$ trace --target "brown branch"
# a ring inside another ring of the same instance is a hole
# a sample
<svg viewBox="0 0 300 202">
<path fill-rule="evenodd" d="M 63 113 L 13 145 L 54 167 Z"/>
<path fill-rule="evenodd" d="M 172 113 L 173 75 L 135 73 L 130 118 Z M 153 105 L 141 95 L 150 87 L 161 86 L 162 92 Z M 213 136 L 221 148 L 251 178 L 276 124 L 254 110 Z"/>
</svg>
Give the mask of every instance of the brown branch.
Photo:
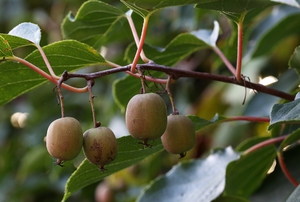
<svg viewBox="0 0 300 202">
<path fill-rule="evenodd" d="M 252 89 L 259 92 L 275 96 L 286 100 L 293 101 L 294 99 L 294 95 L 289 94 L 272 88 L 245 80 L 246 79 L 242 77 L 243 82 L 239 83 L 235 76 L 224 76 L 215 74 L 179 69 L 171 68 L 166 66 L 153 63 L 149 63 L 145 64 L 139 64 L 135 67 L 138 69 L 145 70 L 151 70 L 163 72 L 169 75 L 174 79 L 178 79 L 182 77 L 187 77 L 191 78 L 211 80 L 234 84 Z M 125 72 L 131 69 L 131 64 L 126 66 L 120 67 L 115 68 L 87 74 L 70 73 L 66 75 L 66 79 L 64 81 L 70 78 L 79 77 L 83 78 L 87 80 L 99 78 L 108 75 L 120 72 Z M 155 78 L 154 81 L 155 83 Z"/>
<path fill-rule="evenodd" d="M 246 87 L 263 93 L 272 95 L 286 100 L 293 101 L 294 99 L 294 95 L 289 94 L 269 87 L 259 84 L 253 83 L 242 78 L 243 83 L 242 81 L 241 83 L 237 81 L 237 79 L 233 76 L 225 76 L 208 73 L 202 72 L 198 72 L 180 69 L 171 68 L 165 66 L 152 63 L 148 63 L 148 64 L 137 65 L 137 68 L 141 68 L 147 70 L 152 70 L 164 72 L 169 75 L 171 75 L 173 79 L 178 79 L 181 77 L 187 77 L 191 78 L 202 79 L 213 80 L 222 82 L 235 84 L 237 85 Z"/>
</svg>

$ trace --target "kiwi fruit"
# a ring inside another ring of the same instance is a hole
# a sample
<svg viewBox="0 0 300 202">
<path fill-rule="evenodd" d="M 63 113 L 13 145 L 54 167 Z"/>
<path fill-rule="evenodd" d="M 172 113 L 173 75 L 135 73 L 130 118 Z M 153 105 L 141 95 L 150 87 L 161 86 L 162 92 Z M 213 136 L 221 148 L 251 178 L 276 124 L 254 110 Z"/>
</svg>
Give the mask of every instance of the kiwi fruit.
<svg viewBox="0 0 300 202">
<path fill-rule="evenodd" d="M 101 171 L 105 171 L 104 166 L 110 163 L 116 158 L 118 150 L 118 147 L 116 138 L 114 134 L 109 128 L 100 126 L 102 127 L 92 128 L 84 132 L 83 137 L 83 150 L 86 157 L 90 163 L 97 165 L 100 169 Z"/>
<path fill-rule="evenodd" d="M 81 126 L 79 122 L 75 118 L 69 117 L 65 117 L 54 120 L 49 126 L 47 131 L 46 140 L 46 147 L 48 151 L 51 156 L 57 159 L 56 163 L 61 166 L 63 161 L 71 160 L 77 157 L 81 150 L 83 143 L 83 134 Z"/>
<path fill-rule="evenodd" d="M 169 115 L 168 118 L 167 128 L 161 138 L 163 146 L 169 153 L 176 154 L 180 154 L 181 158 L 185 156 L 187 151 L 188 151 L 194 146 L 196 141 L 195 130 L 193 122 L 186 116 L 182 115 Z"/>
<path fill-rule="evenodd" d="M 167 113 L 166 106 L 164 101 L 158 94 L 154 93 L 148 93 L 144 94 L 138 94 L 132 97 L 128 103 L 126 110 L 125 119 L 127 128 L 131 136 L 138 139 L 143 140 L 143 146 L 149 146 L 147 143 L 148 140 L 152 140 L 161 137 L 165 130 L 167 125 Z"/>
</svg>

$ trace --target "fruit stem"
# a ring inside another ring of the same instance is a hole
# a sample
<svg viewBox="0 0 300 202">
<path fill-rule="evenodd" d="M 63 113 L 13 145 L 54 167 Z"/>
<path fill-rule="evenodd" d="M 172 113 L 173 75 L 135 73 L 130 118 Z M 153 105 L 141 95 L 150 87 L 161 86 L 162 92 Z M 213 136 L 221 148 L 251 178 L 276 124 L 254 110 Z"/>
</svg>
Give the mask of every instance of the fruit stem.
<svg viewBox="0 0 300 202">
<path fill-rule="evenodd" d="M 174 101 L 170 88 L 170 83 L 172 79 L 172 77 L 170 76 L 168 76 L 166 87 L 166 90 L 168 94 L 171 104 L 172 108 L 172 114 L 174 115 L 178 115 L 179 113 L 177 109 L 176 110 Z"/>
<path fill-rule="evenodd" d="M 144 17 L 144 20 L 142 30 L 141 37 L 138 45 L 138 49 L 137 50 L 134 58 L 133 61 L 131 68 L 131 72 L 134 73 L 135 71 L 135 69 L 137 64 L 142 50 L 146 36 L 147 31 L 148 27 L 149 17 L 151 15 L 147 15 L 149 16 Z"/>
<path fill-rule="evenodd" d="M 140 93 L 142 94 L 146 93 L 145 82 L 145 76 L 142 70 L 139 68 L 138 71 L 140 75 L 140 77 L 142 88 Z"/>
<path fill-rule="evenodd" d="M 61 90 L 61 86 L 63 82 L 64 81 L 65 81 L 67 73 L 67 71 L 64 71 L 62 75 L 58 81 L 57 84 L 57 90 L 59 98 L 59 102 L 61 109 L 61 117 L 65 117 L 64 102 L 64 100 L 63 95 Z"/>
<path fill-rule="evenodd" d="M 95 97 L 92 92 L 92 87 L 94 84 L 94 80 L 90 79 L 92 80 L 88 80 L 87 83 L 89 95 L 89 100 L 91 107 L 92 114 L 94 126 L 96 128 L 100 126 L 101 124 L 98 123 L 96 117 L 94 106 L 94 97 Z"/>
</svg>

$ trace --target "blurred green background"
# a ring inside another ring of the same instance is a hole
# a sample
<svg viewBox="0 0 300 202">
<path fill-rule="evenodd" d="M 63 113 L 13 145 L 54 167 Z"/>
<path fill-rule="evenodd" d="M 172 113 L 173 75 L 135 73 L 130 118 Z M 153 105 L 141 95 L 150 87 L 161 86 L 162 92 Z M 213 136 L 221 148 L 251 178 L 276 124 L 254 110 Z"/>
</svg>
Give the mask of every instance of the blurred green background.
<svg viewBox="0 0 300 202">
<path fill-rule="evenodd" d="M 0 201 L 30 202 L 37 201 L 61 201 L 63 194 L 64 186 L 68 178 L 83 159 L 83 153 L 72 162 L 66 162 L 64 168 L 55 165 L 54 160 L 47 152 L 44 139 L 48 125 L 54 120 L 60 117 L 60 108 L 53 90 L 54 86 L 51 82 L 37 88 L 5 105 L 0 107 Z M 191 6 L 167 8 L 154 14 L 150 21 L 149 29 L 146 42 L 155 46 L 165 47 L 177 34 L 202 28 L 212 29 L 213 21 L 216 20 L 220 23 L 222 30 L 218 43 L 234 65 L 236 52 L 235 27 L 223 16 L 216 12 L 195 9 Z M 181 114 L 194 114 L 209 120 L 217 113 L 224 115 L 242 115 L 246 109 L 251 112 L 247 104 L 242 106 L 245 89 L 231 85 L 203 80 L 185 79 L 185 77 L 172 86 L 176 106 Z M 162 152 L 118 173 L 88 187 L 70 197 L 69 201 L 96 201 L 96 198 L 106 197 L 98 201 L 134 201 L 144 186 L 157 176 L 166 172 L 179 161 L 177 156 L 172 155 Z M 74 0 L 0 0 L 0 33 L 7 33 L 15 26 L 22 22 L 32 22 L 38 24 L 42 30 L 42 46 L 62 39 L 60 29 L 60 25 L 64 17 L 71 11 L 74 15 L 84 1 Z M 267 135 L 266 128 L 267 124 L 243 123 L 226 123 L 197 135 L 197 143 L 184 160 L 202 157 L 213 147 L 231 145 L 235 146 L 245 138 L 257 135 Z M 123 73 L 100 78 L 93 89 L 95 96 L 95 106 L 98 120 L 103 124 L 110 127 L 118 137 L 128 134 L 124 122 L 124 116 L 114 101 L 112 95 L 112 84 L 115 79 L 123 77 Z M 267 55 L 254 61 L 255 70 L 248 68 L 244 73 L 250 76 L 252 82 L 258 81 L 258 77 L 272 76 L 277 77 L 287 69 L 288 60 L 294 49 L 294 44 L 299 43 L 299 37 L 289 35 Z M 91 112 L 87 94 L 76 94 L 64 91 L 66 115 L 77 118 L 81 123 L 84 131 L 93 126 Z M 191 70 L 210 72 L 226 75 L 228 71 L 211 50 L 202 50 L 195 53 L 178 65 Z M 133 42 L 133 37 L 125 24 L 124 31 L 117 42 L 106 46 L 107 50 L 105 57 L 114 62 L 121 64 L 126 64 L 123 57 L 126 46 Z M 32 48 L 22 48 L 14 53 L 23 57 L 32 51 Z M 143 20 L 134 14 L 134 19 L 139 32 Z M 105 2 L 126 10 L 120 2 L 106 0 Z M 85 82 L 75 79 L 69 82 L 76 86 L 83 86 Z M 100 67 L 90 67 L 81 71 L 89 72 L 98 71 Z M 255 94 L 247 90 L 247 102 Z M 284 51 L 280 51 L 280 44 L 285 44 Z M 157 90 L 162 90 L 158 85 Z"/>
</svg>

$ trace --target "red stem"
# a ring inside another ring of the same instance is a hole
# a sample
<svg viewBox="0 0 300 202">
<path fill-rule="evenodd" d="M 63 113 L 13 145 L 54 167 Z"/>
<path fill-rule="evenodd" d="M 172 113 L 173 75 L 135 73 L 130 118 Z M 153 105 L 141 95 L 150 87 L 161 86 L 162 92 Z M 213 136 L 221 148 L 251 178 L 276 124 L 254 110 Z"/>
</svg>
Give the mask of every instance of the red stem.
<svg viewBox="0 0 300 202">
<path fill-rule="evenodd" d="M 135 71 L 136 66 L 138 62 L 141 52 L 143 49 L 144 42 L 145 40 L 148 27 L 148 25 L 149 17 L 145 17 L 144 20 L 141 36 L 137 51 L 132 64 L 131 68 L 131 72 L 134 73 Z"/>
<path fill-rule="evenodd" d="M 289 171 L 288 170 L 284 161 L 283 157 L 282 152 L 278 152 L 277 155 L 279 164 L 282 170 L 282 171 L 288 180 L 296 187 L 300 184 L 299 183 L 296 179 L 295 180 Z"/>
<path fill-rule="evenodd" d="M 239 21 L 237 25 L 238 27 L 238 31 L 237 52 L 237 56 L 236 73 L 236 79 L 239 81 L 237 82 L 242 82 L 241 75 L 242 64 L 243 50 L 243 22 L 244 16 L 242 16 Z"/>
<path fill-rule="evenodd" d="M 259 122 L 270 122 L 270 118 L 263 117 L 259 117 L 243 116 L 234 116 L 236 117 L 231 117 L 225 120 L 225 122 L 230 121 L 244 121 Z"/>
<path fill-rule="evenodd" d="M 282 136 L 270 139 L 267 140 L 259 143 L 251 147 L 245 151 L 244 150 L 243 155 L 246 155 L 259 149 L 272 144 L 283 141 L 288 135 L 284 135 L 286 136 Z"/>
</svg>

